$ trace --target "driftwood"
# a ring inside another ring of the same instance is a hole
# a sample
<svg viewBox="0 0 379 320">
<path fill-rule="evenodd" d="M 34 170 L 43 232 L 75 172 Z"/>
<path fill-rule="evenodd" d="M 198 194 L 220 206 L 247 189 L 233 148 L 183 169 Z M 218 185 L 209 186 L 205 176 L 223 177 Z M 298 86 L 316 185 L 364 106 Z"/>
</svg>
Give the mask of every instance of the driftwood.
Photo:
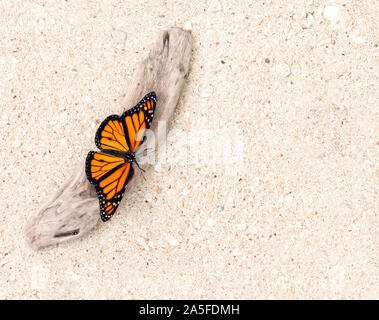
<svg viewBox="0 0 379 320">
<path fill-rule="evenodd" d="M 148 92 L 155 91 L 157 95 L 157 105 L 154 120 L 150 129 L 154 133 L 156 146 L 165 137 L 166 132 L 158 131 L 158 122 L 164 121 L 168 124 L 172 118 L 182 90 L 186 76 L 189 70 L 189 64 L 192 42 L 190 32 L 177 28 L 173 28 L 162 33 L 148 57 L 137 70 L 134 80 L 129 87 L 123 105 L 131 108 Z M 43 207 L 39 212 L 28 221 L 26 228 L 26 235 L 31 246 L 36 249 L 81 237 L 93 228 L 100 219 L 99 210 L 99 203 L 94 186 L 89 183 L 86 177 L 84 168 L 85 158 L 83 160 L 73 174 L 64 185 Z M 125 194 L 131 190 L 137 183 L 141 182 L 141 175 L 135 173 L 127 186 Z"/>
</svg>

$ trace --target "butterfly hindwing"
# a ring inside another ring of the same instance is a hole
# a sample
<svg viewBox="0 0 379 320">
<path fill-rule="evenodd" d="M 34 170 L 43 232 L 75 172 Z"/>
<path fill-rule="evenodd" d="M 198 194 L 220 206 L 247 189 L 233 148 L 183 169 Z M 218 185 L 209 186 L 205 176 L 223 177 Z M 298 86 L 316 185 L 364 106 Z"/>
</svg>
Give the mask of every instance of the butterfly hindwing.
<svg viewBox="0 0 379 320">
<path fill-rule="evenodd" d="M 102 220 L 106 221 L 111 218 L 120 203 L 126 186 L 133 173 L 133 170 L 130 162 L 127 162 L 122 158 L 105 153 L 92 151 L 88 153 L 86 163 L 86 172 L 88 180 L 95 185 L 96 191 L 99 199 L 100 207 L 100 215 Z"/>
</svg>

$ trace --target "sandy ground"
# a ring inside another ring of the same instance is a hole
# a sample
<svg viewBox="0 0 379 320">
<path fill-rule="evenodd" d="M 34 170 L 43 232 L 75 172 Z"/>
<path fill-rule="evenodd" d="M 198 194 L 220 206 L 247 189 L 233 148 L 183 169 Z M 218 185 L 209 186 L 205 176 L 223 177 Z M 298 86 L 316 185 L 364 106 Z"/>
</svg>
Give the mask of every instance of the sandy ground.
<svg viewBox="0 0 379 320">
<path fill-rule="evenodd" d="M 374 1 L 197 1 L 71 1 L 0 1 L 0 83 L 1 167 L 0 264 L 0 299 L 96 298 L 282 298 L 378 298 L 378 148 L 378 3 Z M 25 222 L 64 181 L 94 146 L 93 137 L 99 122 L 108 115 L 122 111 L 120 103 L 135 69 L 160 31 L 171 26 L 182 26 L 188 21 L 192 22 L 194 43 L 190 74 L 176 113 L 166 155 L 145 174 L 146 180 L 128 196 L 110 222 L 100 224 L 84 238 L 35 252 L 28 246 L 24 235 Z M 201 137 L 201 148 L 188 148 L 185 143 Z M 175 157 L 182 149 L 191 149 L 187 155 Z M 211 150 L 209 158 L 197 150 Z"/>
</svg>

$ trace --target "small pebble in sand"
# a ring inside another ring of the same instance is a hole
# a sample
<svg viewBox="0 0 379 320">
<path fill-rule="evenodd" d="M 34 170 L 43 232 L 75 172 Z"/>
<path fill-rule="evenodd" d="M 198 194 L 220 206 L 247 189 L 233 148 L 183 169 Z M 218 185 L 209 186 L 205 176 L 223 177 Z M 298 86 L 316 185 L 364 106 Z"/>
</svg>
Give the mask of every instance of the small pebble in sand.
<svg viewBox="0 0 379 320">
<path fill-rule="evenodd" d="M 308 29 L 312 27 L 315 19 L 312 13 L 308 12 L 307 12 L 305 16 L 306 21 L 306 25 L 302 28 L 304 29 Z"/>
<path fill-rule="evenodd" d="M 189 21 L 184 24 L 183 29 L 189 32 L 192 32 L 192 25 L 190 21 Z"/>
<path fill-rule="evenodd" d="M 65 113 L 61 113 L 59 117 L 61 122 L 68 120 L 67 119 L 67 114 Z"/>
<path fill-rule="evenodd" d="M 290 195 L 287 195 L 285 198 L 285 202 L 287 203 L 291 203 L 293 199 L 294 198 Z"/>
<path fill-rule="evenodd" d="M 160 172 L 162 168 L 161 169 L 161 165 L 162 164 L 158 163 L 154 166 L 156 167 L 154 168 L 156 172 Z"/>
<path fill-rule="evenodd" d="M 146 243 L 145 239 L 141 237 L 139 237 L 138 236 L 137 241 L 145 250 L 149 250 L 149 247 Z"/>
<path fill-rule="evenodd" d="M 153 195 L 150 193 L 146 193 L 144 198 L 145 202 L 152 202 L 153 198 Z"/>
<path fill-rule="evenodd" d="M 246 224 L 244 222 L 240 222 L 242 223 L 238 224 L 238 226 L 237 226 L 239 231 L 242 231 L 246 229 Z"/>
<path fill-rule="evenodd" d="M 17 137 L 13 142 L 12 146 L 15 148 L 19 148 L 21 146 L 21 142 Z"/>
<path fill-rule="evenodd" d="M 323 15 L 325 19 L 329 21 L 332 25 L 336 25 L 338 24 L 342 26 L 345 24 L 346 15 L 342 6 L 338 5 L 329 5 L 331 6 L 326 6 L 324 9 Z"/>
<path fill-rule="evenodd" d="M 215 225 L 215 221 L 211 218 L 210 217 L 207 221 L 207 225 L 210 227 L 213 227 Z"/>
<path fill-rule="evenodd" d="M 213 11 L 221 11 L 222 9 L 222 7 L 219 1 L 217 0 L 208 0 L 208 8 Z"/>
<path fill-rule="evenodd" d="M 4 266 L 8 263 L 8 260 L 4 259 L 3 258 L 0 262 L 0 268 Z"/>
<path fill-rule="evenodd" d="M 279 75 L 283 77 L 287 77 L 291 75 L 291 67 L 286 63 L 278 63 L 275 67 L 275 68 Z"/>
<path fill-rule="evenodd" d="M 173 247 L 177 246 L 179 242 L 177 239 L 170 235 L 167 238 L 167 240 L 170 246 Z"/>
<path fill-rule="evenodd" d="M 113 40 L 116 45 L 124 45 L 127 39 L 127 33 L 121 30 L 113 29 L 111 35 L 111 36 Z"/>
</svg>

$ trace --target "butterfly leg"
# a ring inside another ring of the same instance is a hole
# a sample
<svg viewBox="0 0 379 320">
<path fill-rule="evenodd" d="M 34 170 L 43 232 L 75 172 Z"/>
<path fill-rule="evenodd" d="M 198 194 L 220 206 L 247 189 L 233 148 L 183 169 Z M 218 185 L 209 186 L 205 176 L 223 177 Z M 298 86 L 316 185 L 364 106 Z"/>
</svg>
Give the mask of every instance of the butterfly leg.
<svg viewBox="0 0 379 320">
<path fill-rule="evenodd" d="M 134 159 L 134 161 L 139 169 L 143 172 L 145 172 L 145 170 L 140 167 L 136 159 Z"/>
</svg>

